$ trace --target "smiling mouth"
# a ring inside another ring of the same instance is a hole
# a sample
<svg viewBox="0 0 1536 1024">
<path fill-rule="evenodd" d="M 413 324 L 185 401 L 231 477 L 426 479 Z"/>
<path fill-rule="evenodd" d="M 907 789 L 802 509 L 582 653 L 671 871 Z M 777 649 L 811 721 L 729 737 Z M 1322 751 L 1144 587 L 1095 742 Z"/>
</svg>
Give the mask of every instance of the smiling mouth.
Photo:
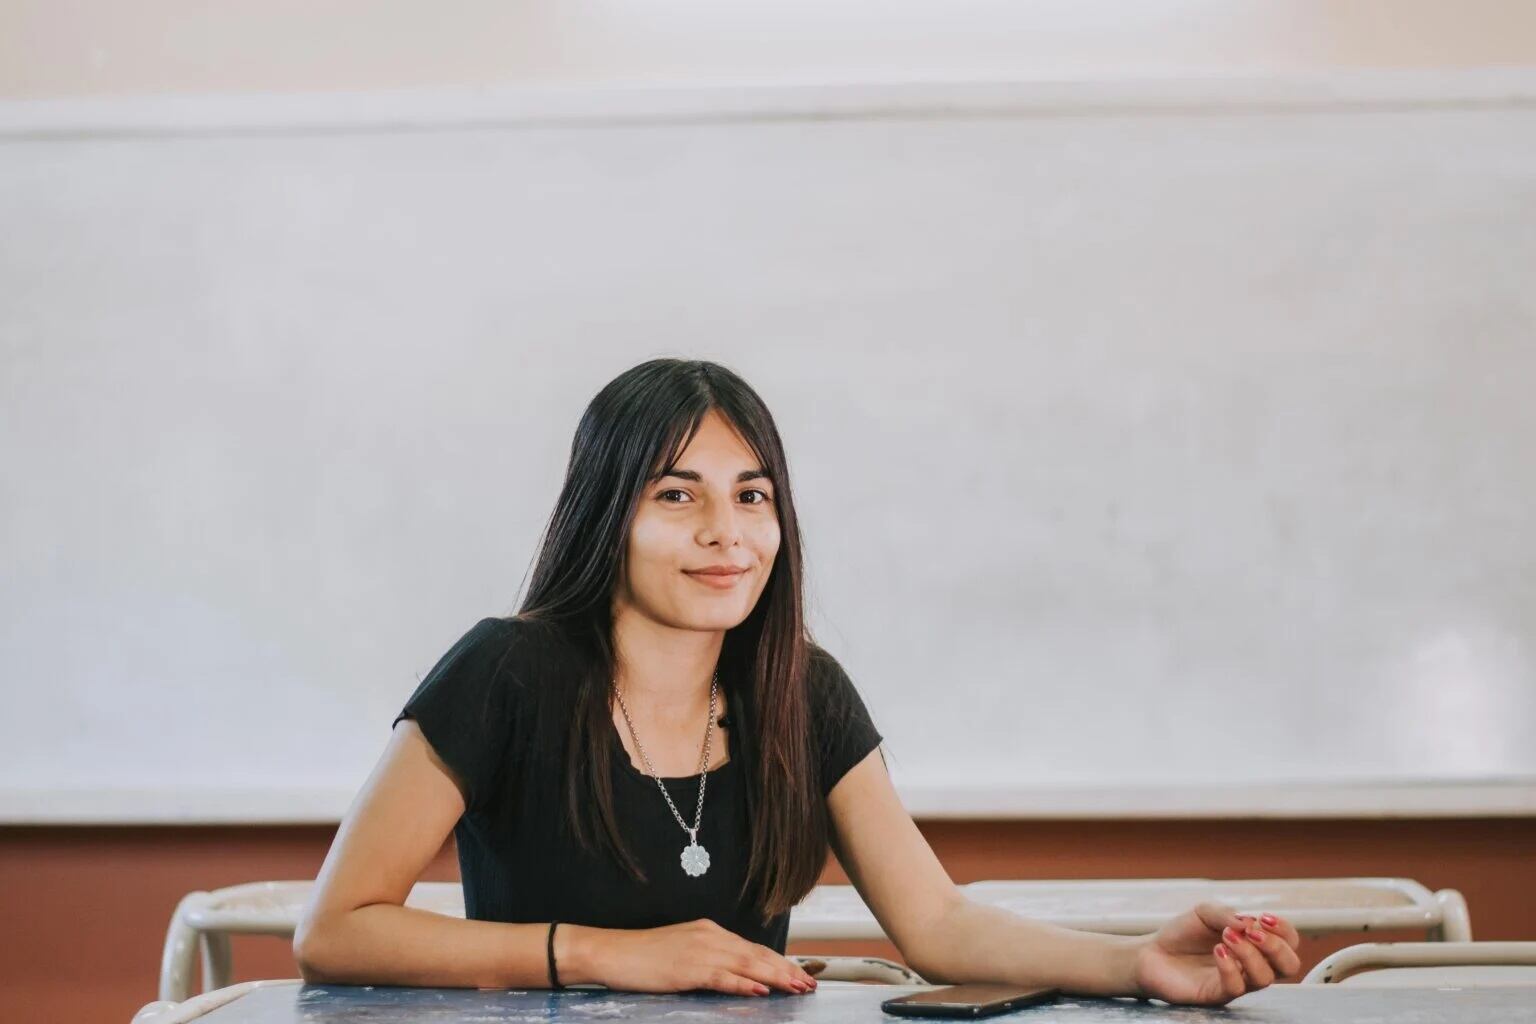
<svg viewBox="0 0 1536 1024">
<path fill-rule="evenodd" d="M 685 570 L 684 574 L 705 585 L 717 589 L 729 589 L 747 575 L 746 570 L 725 573 L 713 572 L 694 572 Z"/>
</svg>

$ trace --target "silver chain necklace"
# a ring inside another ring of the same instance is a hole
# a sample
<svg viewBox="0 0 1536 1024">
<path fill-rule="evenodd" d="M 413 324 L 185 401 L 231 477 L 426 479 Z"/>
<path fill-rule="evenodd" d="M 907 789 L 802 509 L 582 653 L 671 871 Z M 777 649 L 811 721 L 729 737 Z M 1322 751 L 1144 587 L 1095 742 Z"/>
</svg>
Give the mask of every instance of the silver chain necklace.
<svg viewBox="0 0 1536 1024">
<path fill-rule="evenodd" d="M 632 737 L 650 775 L 657 783 L 675 819 L 689 836 L 689 845 L 683 849 L 680 860 L 684 870 L 689 876 L 697 877 L 706 872 L 710 864 L 708 852 L 696 840 L 701 823 L 710 747 L 710 739 L 715 716 L 718 675 L 717 671 L 711 680 L 710 705 L 701 760 L 698 800 L 694 825 L 690 828 L 678 812 L 664 784 L 654 771 L 635 730 L 626 705 L 616 683 L 614 689 Z"/>
</svg>

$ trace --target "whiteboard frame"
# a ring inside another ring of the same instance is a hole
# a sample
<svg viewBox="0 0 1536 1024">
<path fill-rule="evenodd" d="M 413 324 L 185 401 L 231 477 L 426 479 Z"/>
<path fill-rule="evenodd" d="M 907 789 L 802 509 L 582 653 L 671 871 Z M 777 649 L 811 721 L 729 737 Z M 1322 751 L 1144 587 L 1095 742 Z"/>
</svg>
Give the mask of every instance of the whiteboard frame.
<svg viewBox="0 0 1536 1024">
<path fill-rule="evenodd" d="M 575 124 L 721 121 L 1086 116 L 1132 113 L 1163 114 L 1489 109 L 1536 108 L 1535 65 L 1434 71 L 1373 70 L 1248 76 L 1218 75 L 1153 78 L 1082 78 L 1074 80 L 919 79 L 895 81 L 717 83 L 685 86 L 460 86 L 360 92 L 268 93 L 0 100 L 0 141 L 136 136 L 490 129 Z"/>
<path fill-rule="evenodd" d="M 1515 778 L 1425 783 L 1303 783 L 1259 786 L 1038 788 L 905 786 L 897 776 L 895 786 L 909 814 L 920 820 L 1280 820 L 1462 818 L 1524 818 L 1536 816 L 1536 780 Z M 341 788 L 212 788 L 0 789 L 0 822 L 9 825 L 336 825 L 357 793 Z"/>
</svg>

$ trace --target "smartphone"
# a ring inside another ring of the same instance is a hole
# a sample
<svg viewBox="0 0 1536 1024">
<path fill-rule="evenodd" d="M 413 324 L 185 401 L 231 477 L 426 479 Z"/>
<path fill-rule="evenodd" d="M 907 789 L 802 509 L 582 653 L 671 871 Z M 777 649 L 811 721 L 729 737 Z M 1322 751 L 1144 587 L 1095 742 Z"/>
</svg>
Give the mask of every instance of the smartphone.
<svg viewBox="0 0 1536 1024">
<path fill-rule="evenodd" d="M 882 1010 L 893 1015 L 908 1016 L 974 1018 L 991 1016 L 1029 1006 L 1054 1002 L 1059 990 L 1052 988 L 1029 988 L 1010 984 L 974 982 L 943 987 L 886 1000 L 881 1005 Z"/>
</svg>

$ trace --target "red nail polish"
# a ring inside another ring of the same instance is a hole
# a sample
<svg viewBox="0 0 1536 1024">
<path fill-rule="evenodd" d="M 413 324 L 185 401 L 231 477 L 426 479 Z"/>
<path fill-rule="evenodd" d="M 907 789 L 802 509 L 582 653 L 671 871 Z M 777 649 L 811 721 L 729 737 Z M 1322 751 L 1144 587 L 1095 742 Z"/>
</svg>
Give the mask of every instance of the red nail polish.
<svg viewBox="0 0 1536 1024">
<path fill-rule="evenodd" d="M 1229 955 L 1225 947 L 1223 946 L 1217 946 L 1215 949 L 1215 955 L 1223 959 L 1227 959 Z"/>
<path fill-rule="evenodd" d="M 1262 921 L 1265 925 L 1273 926 L 1278 923 L 1278 918 L 1272 914 L 1266 913 L 1260 916 Z"/>
<path fill-rule="evenodd" d="M 1251 941 L 1258 943 L 1262 943 L 1264 940 L 1264 936 L 1262 932 L 1256 929 L 1251 929 L 1247 934 Z"/>
</svg>

